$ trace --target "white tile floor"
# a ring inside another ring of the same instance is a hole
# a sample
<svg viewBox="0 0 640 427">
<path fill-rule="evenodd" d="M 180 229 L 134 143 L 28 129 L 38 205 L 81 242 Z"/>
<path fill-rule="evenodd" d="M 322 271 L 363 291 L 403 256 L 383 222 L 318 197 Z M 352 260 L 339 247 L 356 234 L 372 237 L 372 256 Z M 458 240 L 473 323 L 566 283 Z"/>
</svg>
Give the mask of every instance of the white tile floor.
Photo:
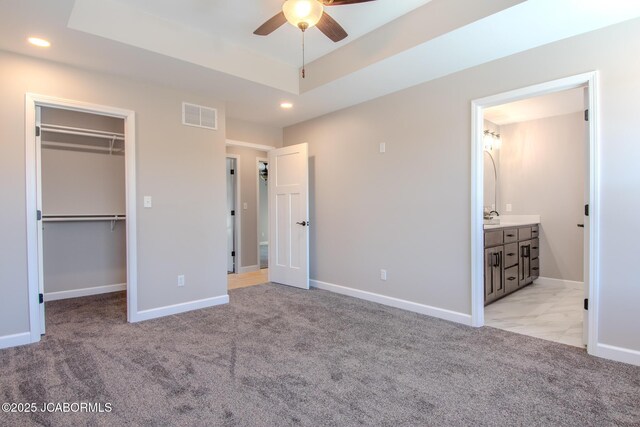
<svg viewBox="0 0 640 427">
<path fill-rule="evenodd" d="M 509 331 L 583 348 L 582 337 L 583 303 L 584 295 L 581 283 L 562 283 L 538 282 L 528 286 L 485 307 L 485 325 Z"/>
</svg>

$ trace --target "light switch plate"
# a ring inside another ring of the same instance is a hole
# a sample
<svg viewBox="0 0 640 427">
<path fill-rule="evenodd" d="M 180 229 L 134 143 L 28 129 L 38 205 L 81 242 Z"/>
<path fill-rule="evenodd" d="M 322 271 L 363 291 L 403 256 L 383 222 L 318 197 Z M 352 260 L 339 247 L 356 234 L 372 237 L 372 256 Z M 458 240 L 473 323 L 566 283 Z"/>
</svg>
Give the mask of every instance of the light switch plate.
<svg viewBox="0 0 640 427">
<path fill-rule="evenodd" d="M 379 144 L 379 152 L 381 153 L 385 153 L 386 151 L 386 143 L 383 142 Z"/>
<path fill-rule="evenodd" d="M 185 286 L 185 276 L 183 275 L 178 275 L 177 281 L 177 285 L 180 287 L 181 287 Z"/>
<path fill-rule="evenodd" d="M 512 210 L 512 204 L 508 203 L 506 205 L 506 212 L 511 212 Z"/>
<path fill-rule="evenodd" d="M 144 196 L 144 208 L 152 208 L 152 197 L 150 196 Z"/>
<path fill-rule="evenodd" d="M 246 210 L 248 209 L 248 205 L 247 202 L 244 202 L 243 205 L 243 209 Z"/>
</svg>

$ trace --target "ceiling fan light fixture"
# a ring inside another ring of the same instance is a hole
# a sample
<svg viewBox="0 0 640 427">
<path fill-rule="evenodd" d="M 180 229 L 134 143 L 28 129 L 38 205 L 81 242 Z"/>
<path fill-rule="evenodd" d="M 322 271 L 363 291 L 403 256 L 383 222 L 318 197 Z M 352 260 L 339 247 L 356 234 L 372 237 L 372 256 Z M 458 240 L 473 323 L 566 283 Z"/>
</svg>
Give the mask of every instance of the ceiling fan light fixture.
<svg viewBox="0 0 640 427">
<path fill-rule="evenodd" d="M 294 26 L 303 30 L 303 31 L 316 25 L 321 18 L 324 11 L 324 8 L 322 3 L 316 0 L 286 0 L 282 7 L 282 10 L 288 22 Z"/>
</svg>

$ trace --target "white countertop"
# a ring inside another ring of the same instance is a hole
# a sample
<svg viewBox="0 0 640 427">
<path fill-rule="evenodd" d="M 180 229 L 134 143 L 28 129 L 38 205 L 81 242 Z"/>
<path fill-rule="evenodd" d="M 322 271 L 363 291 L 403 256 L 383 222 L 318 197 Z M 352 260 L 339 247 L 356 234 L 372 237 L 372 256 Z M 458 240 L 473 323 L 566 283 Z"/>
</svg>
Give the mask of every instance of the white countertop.
<svg viewBox="0 0 640 427">
<path fill-rule="evenodd" d="M 523 226 L 541 224 L 540 215 L 504 215 L 497 217 L 500 221 L 500 224 L 484 224 L 483 227 L 485 230 L 516 227 Z"/>
</svg>

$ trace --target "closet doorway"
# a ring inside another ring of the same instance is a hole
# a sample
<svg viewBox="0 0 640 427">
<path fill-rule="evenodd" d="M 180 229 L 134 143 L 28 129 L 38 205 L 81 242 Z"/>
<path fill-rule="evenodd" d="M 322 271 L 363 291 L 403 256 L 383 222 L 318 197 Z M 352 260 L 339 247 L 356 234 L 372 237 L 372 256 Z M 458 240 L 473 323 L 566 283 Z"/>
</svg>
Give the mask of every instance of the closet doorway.
<svg viewBox="0 0 640 427">
<path fill-rule="evenodd" d="M 31 335 L 34 342 L 46 331 L 44 302 L 121 291 L 127 291 L 127 312 L 122 312 L 123 320 L 135 321 L 136 308 L 135 267 L 135 222 L 134 195 L 135 169 L 133 131 L 134 112 L 27 94 L 27 212 L 34 212 L 33 223 L 28 220 L 29 285 L 30 299 L 38 303 L 36 310 L 30 300 Z M 32 120 L 33 132 L 28 131 Z"/>
</svg>

